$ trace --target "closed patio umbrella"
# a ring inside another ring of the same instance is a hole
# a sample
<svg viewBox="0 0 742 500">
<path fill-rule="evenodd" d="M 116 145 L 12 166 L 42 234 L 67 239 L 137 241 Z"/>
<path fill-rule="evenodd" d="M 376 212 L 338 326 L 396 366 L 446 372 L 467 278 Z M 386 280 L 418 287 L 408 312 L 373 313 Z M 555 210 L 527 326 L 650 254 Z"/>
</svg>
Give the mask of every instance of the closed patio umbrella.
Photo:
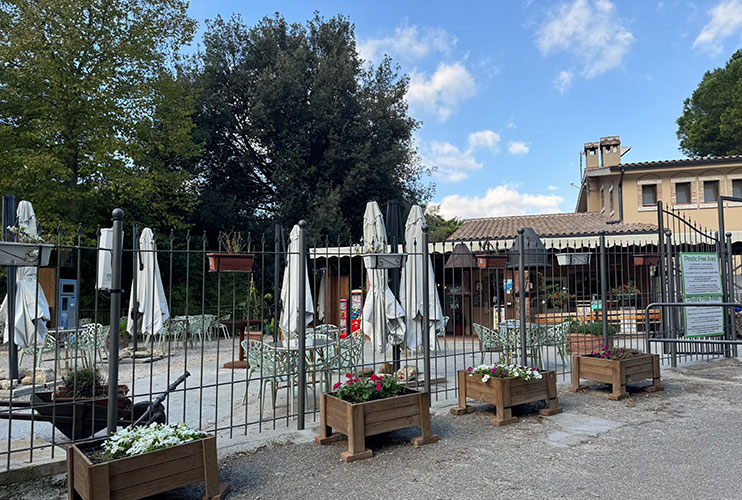
<svg viewBox="0 0 742 500">
<path fill-rule="evenodd" d="M 137 332 L 146 335 L 156 335 L 160 333 L 164 323 L 170 317 L 169 310 L 157 259 L 155 242 L 151 228 L 144 228 L 140 236 L 136 271 L 137 275 L 137 288 L 135 297 L 132 282 L 132 289 L 127 330 L 132 334 L 134 330 L 134 321 L 139 321 Z"/>
<path fill-rule="evenodd" d="M 419 349 L 423 341 L 423 333 L 424 329 L 423 318 L 424 311 L 423 304 L 424 295 L 423 266 L 428 266 L 428 307 L 429 349 L 434 350 L 436 343 L 436 331 L 443 326 L 443 316 L 439 296 L 436 289 L 435 276 L 430 257 L 423 259 L 423 234 L 422 227 L 425 222 L 425 218 L 422 208 L 415 204 L 411 209 L 405 225 L 405 236 L 408 258 L 402 272 L 400 287 L 400 300 L 406 312 L 406 332 L 405 341 L 407 348 L 415 351 Z"/>
<path fill-rule="evenodd" d="M 314 307 L 311 295 L 308 273 L 305 266 L 304 276 L 300 276 L 300 261 L 304 257 L 300 255 L 300 229 L 298 225 L 294 225 L 290 233 L 289 238 L 287 262 L 283 277 L 281 292 L 281 299 L 283 306 L 279 322 L 280 328 L 290 334 L 298 332 L 301 320 L 306 325 L 312 322 L 314 317 Z M 301 279 L 305 280 L 306 288 L 304 319 L 300 317 L 300 308 L 299 285 Z"/>
<path fill-rule="evenodd" d="M 37 345 L 40 349 L 43 346 L 48 329 L 46 323 L 50 318 L 49 305 L 41 287 L 37 285 L 37 269 L 35 266 L 17 267 L 16 272 L 15 320 L 15 344 L 21 348 L 34 345 L 34 330 L 36 333 Z M 17 210 L 18 226 L 23 233 L 18 240 L 33 240 L 38 237 L 36 217 L 31 203 L 24 200 L 19 203 Z M 6 296 L 0 308 L 0 322 L 4 323 L 3 335 L 5 344 L 10 340 L 7 322 L 7 303 L 8 297 Z"/>
<path fill-rule="evenodd" d="M 391 343 L 395 345 L 401 344 L 404 340 L 405 336 L 404 310 L 397 300 L 388 285 L 388 272 L 383 269 L 368 269 L 368 288 L 363 309 L 363 332 L 372 337 L 375 346 L 381 353 L 385 350 L 388 336 Z M 369 201 L 364 214 L 363 241 L 363 252 L 368 253 L 383 253 L 386 248 L 386 231 L 383 217 L 376 201 Z"/>
</svg>

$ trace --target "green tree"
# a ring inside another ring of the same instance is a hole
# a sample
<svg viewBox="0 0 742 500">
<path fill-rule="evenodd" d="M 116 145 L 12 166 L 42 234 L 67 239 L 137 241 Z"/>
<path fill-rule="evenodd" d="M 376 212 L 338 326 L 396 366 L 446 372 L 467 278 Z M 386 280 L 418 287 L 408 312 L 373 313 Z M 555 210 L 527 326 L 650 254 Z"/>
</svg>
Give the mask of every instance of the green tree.
<svg viewBox="0 0 742 500">
<path fill-rule="evenodd" d="M 429 242 L 440 242 L 444 241 L 450 236 L 463 224 L 463 220 L 459 219 L 455 217 L 447 219 L 440 215 L 439 206 L 428 206 L 426 209 L 426 221 L 429 227 Z"/>
<path fill-rule="evenodd" d="M 680 149 L 688 156 L 733 155 L 742 154 L 742 50 L 738 50 L 729 60 L 725 67 L 706 72 L 698 86 L 690 98 L 685 99 L 683 115 L 677 120 L 678 128 L 677 135 L 680 140 Z"/>
<path fill-rule="evenodd" d="M 196 23 L 186 15 L 187 2 L 180 0 L 0 0 L 0 171 L 0 191 L 33 201 L 40 218 L 49 222 L 62 221 L 69 227 L 81 222 L 87 229 L 109 219 L 110 209 L 121 205 L 127 212 L 127 220 L 156 225 L 179 225 L 195 194 L 189 192 L 187 165 L 198 151 L 192 143 L 191 120 L 194 102 L 175 81 L 172 62 L 178 48 L 192 39 Z"/>
<path fill-rule="evenodd" d="M 248 28 L 237 15 L 227 20 L 217 18 L 208 24 L 203 49 L 194 63 L 189 78 L 200 92 L 196 120 L 199 136 L 204 138 L 205 153 L 199 166 L 203 183 L 199 227 L 247 228 L 263 222 L 276 221 L 288 226 L 307 218 L 313 234 L 340 238 L 359 237 L 365 202 L 375 198 L 383 207 L 389 199 L 426 201 L 431 190 L 419 181 L 424 169 L 414 147 L 411 134 L 420 124 L 409 116 L 404 98 L 408 82 L 387 59 L 375 67 L 364 65 L 357 55 L 353 25 L 341 15 L 328 20 L 316 16 L 305 24 L 290 24 L 277 13 Z"/>
</svg>

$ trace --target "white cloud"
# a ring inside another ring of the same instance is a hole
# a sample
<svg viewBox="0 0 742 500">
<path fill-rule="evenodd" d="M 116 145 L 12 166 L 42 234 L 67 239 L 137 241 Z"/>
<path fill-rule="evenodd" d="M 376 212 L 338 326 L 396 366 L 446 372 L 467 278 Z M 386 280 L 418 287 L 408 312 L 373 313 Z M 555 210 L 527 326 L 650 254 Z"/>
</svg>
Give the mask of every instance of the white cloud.
<svg viewBox="0 0 742 500">
<path fill-rule="evenodd" d="M 450 55 L 457 43 L 457 39 L 441 28 L 420 28 L 403 24 L 395 29 L 392 35 L 381 38 L 364 40 L 358 44 L 358 53 L 363 60 L 374 60 L 386 54 L 412 61 L 420 59 L 434 52 Z"/>
<path fill-rule="evenodd" d="M 556 213 L 561 212 L 560 205 L 565 200 L 557 195 L 533 194 L 521 193 L 512 185 L 501 185 L 488 189 L 484 196 L 476 196 L 450 195 L 443 198 L 439 205 L 440 214 L 446 218 L 458 217 L 463 218 L 490 217 L 539 213 Z"/>
<path fill-rule="evenodd" d="M 571 87 L 574 75 L 572 72 L 565 70 L 561 70 L 559 74 L 555 81 L 555 86 L 560 93 L 564 93 L 564 92 Z"/>
<path fill-rule="evenodd" d="M 536 43 L 544 56 L 561 51 L 572 53 L 581 67 L 581 75 L 586 78 L 596 77 L 620 65 L 628 52 L 635 37 L 622 24 L 617 15 L 615 5 L 607 0 L 575 0 L 570 3 L 563 3 L 549 13 L 549 19 L 538 33 Z"/>
<path fill-rule="evenodd" d="M 508 148 L 509 153 L 513 155 L 523 155 L 527 154 L 530 150 L 529 146 L 525 143 L 520 141 L 510 141 Z"/>
<path fill-rule="evenodd" d="M 413 107 L 420 107 L 430 112 L 434 112 L 442 121 L 446 120 L 461 102 L 473 96 L 476 89 L 474 80 L 470 73 L 462 64 L 457 62 L 452 64 L 443 63 L 439 64 L 434 74 L 429 79 L 424 73 L 412 72 L 407 97 L 408 103 Z"/>
<path fill-rule="evenodd" d="M 723 48 L 722 44 L 722 40 L 738 32 L 742 31 L 742 0 L 723 0 L 708 11 L 711 19 L 704 27 L 693 43 L 693 48 L 699 48 L 715 55 L 721 52 Z"/>
<path fill-rule="evenodd" d="M 498 146 L 500 139 L 499 134 L 490 130 L 483 130 L 469 134 L 467 150 L 462 150 L 455 145 L 445 142 L 433 141 L 428 151 L 423 151 L 424 163 L 437 166 L 437 175 L 448 182 L 457 182 L 465 179 L 474 171 L 481 169 L 483 165 L 474 155 L 476 151 L 484 149 L 494 153 L 498 152 Z"/>
<path fill-rule="evenodd" d="M 548 185 L 547 188 L 550 191 L 556 191 L 560 188 L 558 186 L 552 185 Z"/>
</svg>

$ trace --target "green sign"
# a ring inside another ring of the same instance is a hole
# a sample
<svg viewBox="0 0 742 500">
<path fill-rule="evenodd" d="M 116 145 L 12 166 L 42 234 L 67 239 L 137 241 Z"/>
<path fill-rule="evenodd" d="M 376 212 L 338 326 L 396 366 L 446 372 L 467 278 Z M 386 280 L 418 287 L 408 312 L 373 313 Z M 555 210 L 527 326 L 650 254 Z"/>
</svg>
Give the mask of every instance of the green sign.
<svg viewBox="0 0 742 500">
<path fill-rule="evenodd" d="M 716 253 L 690 253 L 680 253 L 680 262 L 684 302 L 693 303 L 722 302 L 723 298 L 721 283 L 719 260 Z M 723 335 L 724 329 L 723 309 L 714 307 L 684 307 L 686 337 L 703 337 Z"/>
</svg>

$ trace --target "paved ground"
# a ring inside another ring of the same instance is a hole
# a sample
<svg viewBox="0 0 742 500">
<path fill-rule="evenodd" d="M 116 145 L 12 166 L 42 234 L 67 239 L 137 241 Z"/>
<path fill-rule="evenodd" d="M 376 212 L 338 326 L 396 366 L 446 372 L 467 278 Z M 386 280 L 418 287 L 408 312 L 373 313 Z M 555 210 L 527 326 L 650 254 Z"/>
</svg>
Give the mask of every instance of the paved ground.
<svg viewBox="0 0 742 500">
<path fill-rule="evenodd" d="M 445 406 L 434 408 L 433 430 L 441 436 L 441 443 L 415 449 L 406 442 L 415 432 L 402 431 L 378 437 L 368 443 L 375 453 L 374 459 L 344 465 L 339 459 L 342 443 L 322 447 L 311 442 L 311 431 L 296 436 L 291 444 L 270 444 L 257 450 L 232 456 L 223 462 L 222 478 L 232 484 L 231 499 L 353 498 L 375 499 L 564 498 L 705 498 L 724 499 L 742 498 L 738 474 L 742 458 L 742 432 L 739 421 L 742 410 L 742 365 L 735 359 L 663 371 L 664 392 L 655 394 L 633 393 L 626 401 L 608 401 L 606 388 L 579 394 L 568 393 L 565 386 L 559 387 L 564 414 L 540 418 L 524 407 L 520 423 L 496 429 L 489 422 L 491 408 L 483 404 L 472 414 L 454 418 Z M 64 476 L 41 481 L 0 487 L 0 498 L 64 499 Z M 202 487 L 193 487 L 157 497 L 161 500 L 201 498 Z"/>
</svg>

